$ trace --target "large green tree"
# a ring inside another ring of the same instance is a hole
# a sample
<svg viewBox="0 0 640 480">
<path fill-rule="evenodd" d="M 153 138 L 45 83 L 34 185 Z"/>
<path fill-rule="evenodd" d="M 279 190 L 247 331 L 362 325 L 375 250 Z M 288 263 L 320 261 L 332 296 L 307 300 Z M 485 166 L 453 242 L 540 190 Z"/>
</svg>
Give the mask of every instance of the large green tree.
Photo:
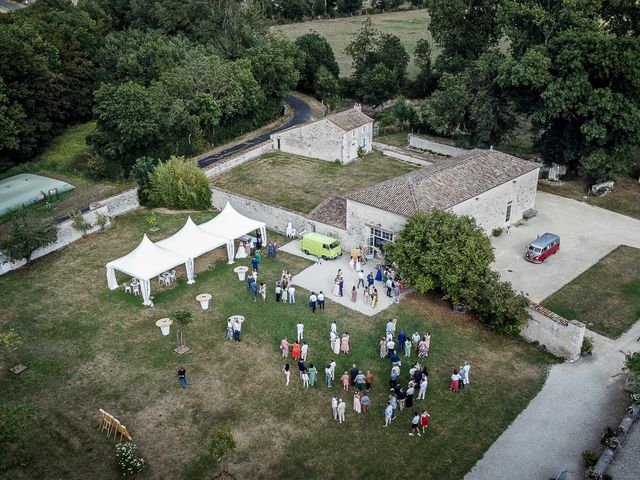
<svg viewBox="0 0 640 480">
<path fill-rule="evenodd" d="M 323 67 L 335 77 L 337 78 L 339 74 L 339 68 L 333 51 L 328 41 L 316 32 L 312 32 L 298 37 L 295 42 L 297 46 L 305 55 L 305 61 L 298 86 L 302 89 L 311 92 L 315 92 L 315 79 L 319 68 Z"/>
<path fill-rule="evenodd" d="M 397 266 L 400 276 L 419 293 L 425 293 L 437 289 L 441 290 L 444 297 L 455 303 L 461 303 L 471 286 L 483 278 L 494 259 L 494 254 L 490 241 L 472 217 L 459 217 L 452 213 L 440 210 L 435 210 L 428 214 L 417 214 L 409 218 L 404 228 L 398 235 L 394 243 L 388 243 L 385 247 L 385 257 Z"/>
</svg>

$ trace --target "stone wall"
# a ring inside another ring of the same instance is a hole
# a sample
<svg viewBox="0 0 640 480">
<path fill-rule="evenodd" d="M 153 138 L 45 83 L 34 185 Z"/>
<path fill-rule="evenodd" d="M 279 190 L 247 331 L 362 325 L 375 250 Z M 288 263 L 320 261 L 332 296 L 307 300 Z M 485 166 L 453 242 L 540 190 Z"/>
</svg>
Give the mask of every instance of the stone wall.
<svg viewBox="0 0 640 480">
<path fill-rule="evenodd" d="M 286 232 L 287 224 L 291 223 L 293 228 L 299 233 L 303 230 L 315 231 L 339 239 L 344 249 L 350 249 L 356 246 L 350 239 L 345 230 L 313 220 L 306 218 L 304 214 L 278 206 L 270 204 L 216 187 L 211 187 L 212 195 L 212 205 L 221 211 L 228 201 L 239 212 L 253 219 L 265 222 L 268 228 L 283 234 Z"/>
<path fill-rule="evenodd" d="M 59 225 L 58 236 L 57 241 L 45 247 L 39 249 L 32 253 L 31 259 L 34 260 L 54 251 L 58 250 L 81 238 L 83 234 L 72 227 L 73 220 L 67 220 Z M 90 234 L 98 231 L 100 227 L 96 225 L 96 218 L 99 213 L 109 216 L 109 207 L 105 205 L 100 205 L 81 216 L 93 226 L 86 234 Z M 0 261 L 0 275 L 4 274 L 21 267 L 26 264 L 26 259 L 15 262 L 5 261 Z M 104 227 L 106 228 L 111 225 L 110 219 Z"/>
<path fill-rule="evenodd" d="M 277 151 L 329 161 L 343 161 L 343 137 L 344 131 L 339 128 L 327 120 L 323 119 L 312 123 L 293 128 L 271 135 L 272 143 L 272 148 Z"/>
<path fill-rule="evenodd" d="M 272 141 L 267 141 L 257 145 L 251 149 L 243 152 L 223 159 L 215 163 L 207 169 L 205 171 L 205 175 L 210 179 L 220 175 L 228 171 L 253 159 L 273 151 Z"/>
<path fill-rule="evenodd" d="M 413 134 L 409 134 L 409 145 L 414 148 L 428 151 L 447 156 L 455 156 L 463 153 L 467 150 L 462 149 L 423 138 Z"/>
<path fill-rule="evenodd" d="M 412 155 L 409 151 L 393 146 L 382 143 L 377 142 L 373 142 L 373 148 L 382 152 L 386 156 L 404 161 L 421 166 L 427 166 L 433 163 L 428 161 L 422 158 Z"/>
<path fill-rule="evenodd" d="M 567 320 L 560 316 L 533 302 L 529 301 L 529 305 L 527 309 L 530 317 L 521 332 L 521 336 L 527 340 L 533 342 L 537 342 L 542 345 L 549 351 L 554 354 L 571 360 L 575 360 L 579 357 L 585 332 L 585 324 L 574 320 Z"/>
<path fill-rule="evenodd" d="M 516 223 L 522 219 L 524 211 L 535 207 L 536 190 L 539 170 L 537 169 L 500 185 L 477 196 L 464 201 L 452 207 L 450 211 L 460 216 L 466 215 L 475 218 L 478 225 L 488 233 L 494 228 L 501 227 L 506 227 Z M 511 202 L 511 211 L 510 220 L 506 221 L 507 202 Z"/>
<path fill-rule="evenodd" d="M 97 204 L 108 208 L 108 216 L 113 217 L 118 216 L 140 207 L 137 195 L 137 189 L 133 188 L 122 193 L 98 202 Z"/>
<path fill-rule="evenodd" d="M 347 231 L 352 242 L 356 246 L 360 246 L 365 245 L 371 234 L 370 230 L 372 227 L 381 229 L 395 234 L 403 228 L 407 219 L 400 215 L 347 199 L 347 217 L 346 219 Z"/>
</svg>

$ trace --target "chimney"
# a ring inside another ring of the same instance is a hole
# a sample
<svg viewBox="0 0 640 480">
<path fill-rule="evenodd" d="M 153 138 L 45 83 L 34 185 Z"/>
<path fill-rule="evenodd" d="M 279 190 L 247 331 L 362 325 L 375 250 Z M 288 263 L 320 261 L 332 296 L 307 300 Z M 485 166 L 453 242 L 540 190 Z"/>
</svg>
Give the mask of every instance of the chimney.
<svg viewBox="0 0 640 480">
<path fill-rule="evenodd" d="M 354 110 L 361 112 L 362 110 L 362 104 L 358 102 L 355 102 L 354 105 Z"/>
</svg>

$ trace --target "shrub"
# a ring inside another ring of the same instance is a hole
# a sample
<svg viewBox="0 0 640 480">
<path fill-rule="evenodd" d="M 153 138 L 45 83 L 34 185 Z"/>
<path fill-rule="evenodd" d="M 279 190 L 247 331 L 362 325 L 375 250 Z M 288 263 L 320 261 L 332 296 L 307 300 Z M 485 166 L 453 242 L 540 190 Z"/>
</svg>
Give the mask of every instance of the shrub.
<svg viewBox="0 0 640 480">
<path fill-rule="evenodd" d="M 141 457 L 137 456 L 135 452 L 137 446 L 131 442 L 124 443 L 118 443 L 115 448 L 115 456 L 119 467 L 124 477 L 128 476 L 132 476 L 144 469 L 145 465 L 145 460 Z"/>
<path fill-rule="evenodd" d="M 96 225 L 100 227 L 101 230 L 103 230 L 108 222 L 109 218 L 106 214 L 99 212 L 96 215 Z"/>
<path fill-rule="evenodd" d="M 235 450 L 236 444 L 229 426 L 225 425 L 221 425 L 212 429 L 209 435 L 209 453 L 215 458 L 216 462 L 222 463 L 222 472 L 227 473 L 226 458 Z"/>
<path fill-rule="evenodd" d="M 149 199 L 154 205 L 175 209 L 194 209 L 205 210 L 209 208 L 211 194 L 207 177 L 194 161 L 187 161 L 183 158 L 173 156 L 166 162 L 160 162 L 153 172 L 149 173 Z"/>
<path fill-rule="evenodd" d="M 132 168 L 130 176 L 135 180 L 138 186 L 137 190 L 137 194 L 140 205 L 147 206 L 153 206 L 150 198 L 149 185 L 150 181 L 149 176 L 155 169 L 159 161 L 158 159 L 150 157 L 141 157 L 137 159 Z"/>
<path fill-rule="evenodd" d="M 492 235 L 495 237 L 499 237 L 503 232 L 504 231 L 502 227 L 497 227 L 492 230 Z"/>
<path fill-rule="evenodd" d="M 595 466 L 599 458 L 597 454 L 594 452 L 590 450 L 584 450 L 582 453 L 582 457 L 584 464 L 585 468 L 587 468 Z"/>
<path fill-rule="evenodd" d="M 57 240 L 58 227 L 55 225 L 45 225 L 34 222 L 26 211 L 24 211 L 12 221 L 9 232 L 0 239 L 0 249 L 4 255 L 12 261 L 18 261 L 24 258 L 28 261 L 30 261 L 32 253 L 39 248 L 49 245 Z"/>
<path fill-rule="evenodd" d="M 77 212 L 71 215 L 72 223 L 72 227 L 76 230 L 81 232 L 83 236 L 91 229 L 92 225 L 84 218 L 80 212 Z"/>
<path fill-rule="evenodd" d="M 157 224 L 157 220 L 158 220 L 156 215 L 155 212 L 152 212 L 151 214 L 146 217 L 146 221 L 150 228 L 152 229 L 156 228 Z"/>
<path fill-rule="evenodd" d="M 357 154 L 359 158 L 363 158 L 364 157 L 366 152 L 364 148 L 365 147 L 360 146 L 357 150 Z"/>
<path fill-rule="evenodd" d="M 582 342 L 581 351 L 587 353 L 587 354 L 592 353 L 594 347 L 593 343 L 593 339 L 589 337 L 584 337 Z"/>
<path fill-rule="evenodd" d="M 626 353 L 625 358 L 624 368 L 628 371 L 634 373 L 640 374 L 640 352 L 636 352 L 632 353 Z"/>
</svg>

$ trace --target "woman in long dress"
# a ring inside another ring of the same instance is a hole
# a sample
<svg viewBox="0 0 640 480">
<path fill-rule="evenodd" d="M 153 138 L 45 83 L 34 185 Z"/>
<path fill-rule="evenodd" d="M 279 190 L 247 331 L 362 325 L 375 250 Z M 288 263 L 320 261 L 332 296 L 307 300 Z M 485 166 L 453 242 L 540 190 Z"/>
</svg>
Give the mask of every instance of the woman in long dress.
<svg viewBox="0 0 640 480">
<path fill-rule="evenodd" d="M 366 306 L 367 305 L 370 303 L 370 296 L 369 287 L 367 286 L 364 287 L 363 300 Z"/>
<path fill-rule="evenodd" d="M 354 411 L 357 413 L 361 413 L 361 399 L 360 395 L 357 390 L 354 395 L 353 404 Z"/>
<path fill-rule="evenodd" d="M 290 344 L 288 342 L 286 338 L 282 338 L 280 348 L 282 353 L 282 357 L 288 357 Z"/>
<path fill-rule="evenodd" d="M 340 285 L 339 277 L 336 277 L 334 284 L 333 293 L 334 296 L 339 296 L 340 292 L 340 288 L 339 283 Z"/>
<path fill-rule="evenodd" d="M 377 265 L 376 270 L 375 280 L 379 282 L 382 281 L 383 276 L 382 274 L 382 270 L 380 266 L 378 266 Z"/>
<path fill-rule="evenodd" d="M 357 291 L 356 286 L 353 286 L 351 293 L 351 300 L 354 304 L 357 300 Z"/>
<path fill-rule="evenodd" d="M 308 368 L 309 380 L 309 385 L 313 387 L 315 385 L 317 376 L 317 370 L 313 363 L 312 365 L 311 363 L 309 370 Z"/>
<path fill-rule="evenodd" d="M 450 390 L 453 392 L 457 392 L 459 387 L 459 382 L 461 378 L 459 374 L 457 369 L 454 369 L 451 379 Z"/>
<path fill-rule="evenodd" d="M 422 358 L 427 357 L 428 355 L 428 344 L 426 341 L 426 336 L 419 342 L 418 347 L 418 356 Z"/>
<path fill-rule="evenodd" d="M 341 343 L 341 350 L 344 354 L 349 353 L 349 342 L 350 338 L 348 332 L 344 332 L 346 333 L 342 336 Z"/>
<path fill-rule="evenodd" d="M 336 341 L 337 343 L 337 333 L 332 330 L 331 329 L 330 336 L 330 347 L 333 352 L 336 349 L 334 348 Z"/>
<path fill-rule="evenodd" d="M 333 344 L 333 351 L 335 355 L 339 355 L 340 351 L 341 343 L 340 339 L 336 336 L 336 339 Z"/>
<path fill-rule="evenodd" d="M 239 259 L 247 258 L 248 256 L 243 240 L 239 244 L 239 245 L 238 249 L 236 253 L 236 258 Z"/>
<path fill-rule="evenodd" d="M 376 308 L 376 307 L 378 303 L 378 293 L 377 288 L 374 287 L 374 289 L 372 297 L 372 308 Z"/>
<path fill-rule="evenodd" d="M 295 360 L 297 360 L 301 358 L 300 345 L 297 340 L 293 343 L 292 354 L 292 358 Z"/>
<path fill-rule="evenodd" d="M 379 343 L 380 351 L 379 349 L 380 358 L 385 358 L 387 353 L 387 349 L 386 344 L 387 342 L 385 338 L 382 338 L 380 342 Z"/>
<path fill-rule="evenodd" d="M 425 339 L 426 347 L 426 355 L 424 356 L 428 356 L 430 347 L 431 335 L 429 331 L 425 336 L 424 341 Z"/>
</svg>

